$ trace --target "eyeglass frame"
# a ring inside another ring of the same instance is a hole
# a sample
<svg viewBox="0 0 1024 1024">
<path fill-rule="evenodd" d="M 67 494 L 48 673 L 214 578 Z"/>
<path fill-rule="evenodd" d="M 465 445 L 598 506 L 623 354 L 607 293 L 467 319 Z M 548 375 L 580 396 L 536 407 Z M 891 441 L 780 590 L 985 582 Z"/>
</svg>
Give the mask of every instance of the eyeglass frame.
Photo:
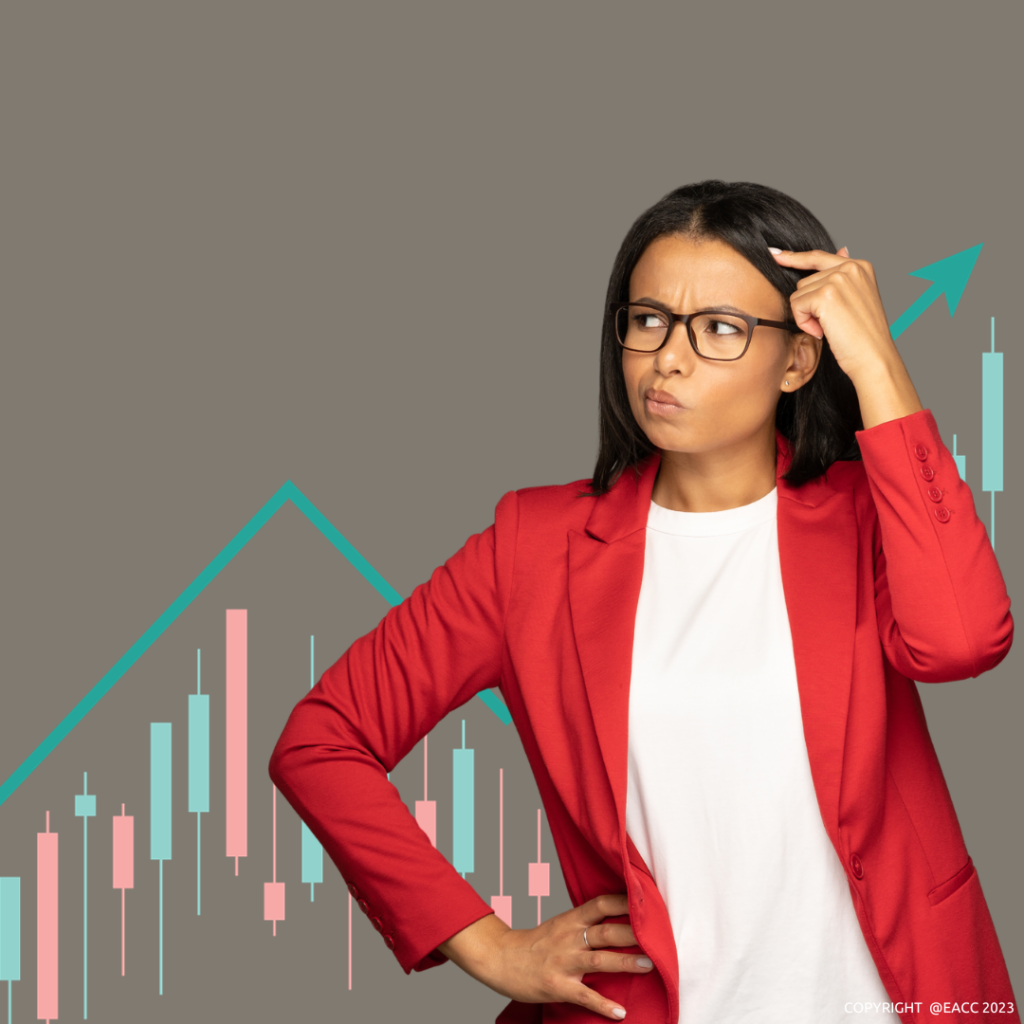
<svg viewBox="0 0 1024 1024">
<path fill-rule="evenodd" d="M 608 306 L 617 343 L 626 350 L 650 354 L 661 350 L 668 341 L 677 322 L 683 322 L 692 348 L 699 357 L 714 361 L 735 361 L 743 357 L 748 349 L 756 326 L 761 325 L 791 331 L 800 331 L 799 325 L 792 321 L 782 322 L 734 312 L 729 310 L 711 309 L 700 310 L 689 314 L 677 314 L 662 305 L 649 302 L 635 303 L 629 301 L 612 303 Z M 700 352 L 697 346 L 697 342 L 690 327 L 691 320 L 699 315 L 717 313 L 742 319 L 748 324 L 748 334 L 744 349 L 737 357 L 711 357 Z M 635 349 L 625 345 L 618 337 L 617 320 L 618 311 L 631 306 L 654 309 L 665 314 L 670 319 L 662 342 L 656 349 Z"/>
</svg>

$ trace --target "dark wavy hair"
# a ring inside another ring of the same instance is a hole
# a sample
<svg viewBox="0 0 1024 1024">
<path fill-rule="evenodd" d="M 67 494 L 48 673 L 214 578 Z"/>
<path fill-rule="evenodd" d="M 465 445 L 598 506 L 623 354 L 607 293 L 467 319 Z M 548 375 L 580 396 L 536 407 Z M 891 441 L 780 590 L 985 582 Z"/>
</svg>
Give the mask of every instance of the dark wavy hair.
<svg viewBox="0 0 1024 1024">
<path fill-rule="evenodd" d="M 599 453 L 589 491 L 580 495 L 595 496 L 605 493 L 629 465 L 640 475 L 639 464 L 656 450 L 635 419 L 628 400 L 613 319 L 609 305 L 628 300 L 631 273 L 647 247 L 658 238 L 673 234 L 724 241 L 757 268 L 771 283 L 787 303 L 801 278 L 813 273 L 780 266 L 768 251 L 769 246 L 794 251 L 818 249 L 833 253 L 837 250 L 827 230 L 807 208 L 786 194 L 761 184 L 710 179 L 676 188 L 639 216 L 628 232 L 615 259 L 607 290 L 601 342 L 599 407 L 600 427 Z M 854 431 L 864 429 L 854 383 L 838 364 L 825 339 L 814 376 L 793 393 L 781 393 L 776 410 L 776 427 L 793 444 L 793 458 L 784 478 L 796 487 L 824 473 L 836 460 L 859 460 L 861 455 Z"/>
</svg>

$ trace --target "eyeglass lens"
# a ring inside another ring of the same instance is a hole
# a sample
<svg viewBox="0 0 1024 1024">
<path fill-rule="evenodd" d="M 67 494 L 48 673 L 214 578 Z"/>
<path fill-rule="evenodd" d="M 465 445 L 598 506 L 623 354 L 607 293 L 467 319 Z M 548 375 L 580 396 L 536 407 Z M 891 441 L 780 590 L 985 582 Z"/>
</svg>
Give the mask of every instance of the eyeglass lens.
<svg viewBox="0 0 1024 1024">
<path fill-rule="evenodd" d="M 689 326 L 700 354 L 719 359 L 737 358 L 744 350 L 750 328 L 743 318 L 721 313 L 696 315 L 690 322 Z M 619 341 L 630 349 L 650 351 L 658 349 L 664 341 L 670 322 L 664 311 L 651 307 L 631 305 L 620 309 L 616 315 L 616 330 Z M 683 325 L 679 324 L 676 329 L 683 329 Z"/>
</svg>

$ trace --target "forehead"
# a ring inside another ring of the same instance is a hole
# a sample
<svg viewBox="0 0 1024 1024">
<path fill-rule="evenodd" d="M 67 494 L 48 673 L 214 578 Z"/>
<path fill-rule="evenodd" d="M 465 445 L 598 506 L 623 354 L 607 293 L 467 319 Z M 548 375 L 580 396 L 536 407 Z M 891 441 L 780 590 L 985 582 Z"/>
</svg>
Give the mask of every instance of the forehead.
<svg viewBox="0 0 1024 1024">
<path fill-rule="evenodd" d="M 679 235 L 669 235 L 657 239 L 649 245 L 637 263 L 630 278 L 630 300 L 642 297 L 653 298 L 674 308 L 682 304 L 691 309 L 712 307 L 717 303 L 727 303 L 752 312 L 778 311 L 783 299 L 767 278 L 744 257 L 730 246 L 717 239 L 694 239 Z"/>
</svg>

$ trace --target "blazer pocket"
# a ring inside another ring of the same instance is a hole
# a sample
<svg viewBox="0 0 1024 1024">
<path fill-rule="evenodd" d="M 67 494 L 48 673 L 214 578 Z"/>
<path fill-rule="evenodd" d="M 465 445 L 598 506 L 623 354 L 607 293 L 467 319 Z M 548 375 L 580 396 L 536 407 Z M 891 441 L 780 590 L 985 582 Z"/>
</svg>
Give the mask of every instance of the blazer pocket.
<svg viewBox="0 0 1024 1024">
<path fill-rule="evenodd" d="M 931 905 L 936 905 L 948 898 L 967 883 L 976 872 L 972 859 L 968 856 L 967 863 L 951 877 L 928 892 L 927 897 Z"/>
</svg>

